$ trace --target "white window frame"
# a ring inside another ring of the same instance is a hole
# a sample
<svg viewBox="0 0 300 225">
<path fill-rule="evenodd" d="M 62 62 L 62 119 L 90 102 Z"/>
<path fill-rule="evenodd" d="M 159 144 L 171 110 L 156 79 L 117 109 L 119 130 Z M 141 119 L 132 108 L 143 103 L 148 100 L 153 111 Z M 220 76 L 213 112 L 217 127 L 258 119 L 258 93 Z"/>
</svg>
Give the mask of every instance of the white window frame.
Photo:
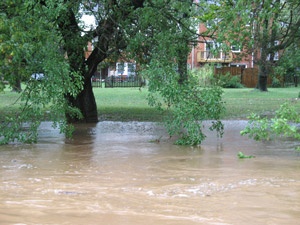
<svg viewBox="0 0 300 225">
<path fill-rule="evenodd" d="M 241 52 L 241 48 L 239 46 L 235 45 L 231 45 L 231 51 L 235 53 L 240 53 Z M 236 48 L 237 48 L 237 50 L 233 49 Z"/>
<path fill-rule="evenodd" d="M 123 62 L 120 62 L 116 63 L 116 75 L 122 75 L 133 76 L 135 75 L 136 65 L 135 63 L 127 63 Z"/>
<path fill-rule="evenodd" d="M 116 75 L 123 75 L 125 71 L 125 63 L 121 62 L 119 63 L 117 63 L 116 66 Z"/>
</svg>

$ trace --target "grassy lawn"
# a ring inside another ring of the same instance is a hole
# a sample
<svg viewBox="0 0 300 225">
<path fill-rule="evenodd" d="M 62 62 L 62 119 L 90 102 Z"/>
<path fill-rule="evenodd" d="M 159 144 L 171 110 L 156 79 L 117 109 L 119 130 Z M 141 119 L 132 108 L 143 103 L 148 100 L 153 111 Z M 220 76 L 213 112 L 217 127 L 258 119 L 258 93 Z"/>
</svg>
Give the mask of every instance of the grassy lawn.
<svg viewBox="0 0 300 225">
<path fill-rule="evenodd" d="M 11 90 L 7 88 L 2 92 L 0 92 L 0 119 L 6 115 L 9 115 L 15 113 L 18 109 L 20 104 L 18 103 L 17 102 L 20 96 L 20 94 L 13 92 L 9 91 Z"/>
<path fill-rule="evenodd" d="M 279 107 L 279 106 L 285 102 L 292 102 L 296 107 L 299 111 L 300 116 L 300 100 L 298 97 L 300 90 L 300 88 L 290 87 L 292 88 L 269 88 L 267 92 L 262 92 L 255 90 L 251 88 L 235 89 L 224 89 L 224 99 L 226 107 L 226 113 L 223 118 L 246 118 L 252 111 L 261 115 L 272 115 Z"/>
<path fill-rule="evenodd" d="M 147 105 L 147 88 L 142 88 L 140 92 L 139 88 L 94 88 L 94 91 L 98 108 L 98 111 L 100 120 L 131 121 L 129 120 L 142 121 L 160 121 L 162 118 L 159 112 Z M 245 119 L 252 111 L 264 115 L 271 115 L 278 109 L 280 105 L 287 101 L 293 102 L 299 111 L 300 115 L 300 100 L 296 100 L 300 91 L 300 88 L 290 87 L 292 88 L 268 88 L 269 91 L 265 93 L 257 91 L 253 89 L 246 88 L 240 89 L 224 89 L 224 93 L 223 100 L 225 101 L 226 113 L 221 117 L 224 119 Z M 13 104 L 20 95 L 16 93 L 13 93 L 6 89 L 4 93 L 0 93 L 0 110 L 1 116 L 12 112 L 16 110 L 19 104 Z"/>
<path fill-rule="evenodd" d="M 99 117 L 100 120 L 130 121 L 157 121 L 161 120 L 161 115 L 155 109 L 148 106 L 147 101 L 147 89 L 143 88 L 140 92 L 139 88 L 93 88 L 97 104 Z"/>
</svg>

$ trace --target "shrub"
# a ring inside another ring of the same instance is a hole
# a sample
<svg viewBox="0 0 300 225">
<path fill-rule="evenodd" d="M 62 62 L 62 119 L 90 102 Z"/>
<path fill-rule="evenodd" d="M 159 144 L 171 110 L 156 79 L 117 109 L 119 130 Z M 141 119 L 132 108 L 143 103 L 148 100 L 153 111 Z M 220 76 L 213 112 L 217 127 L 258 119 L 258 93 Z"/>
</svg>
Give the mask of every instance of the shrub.
<svg viewBox="0 0 300 225">
<path fill-rule="evenodd" d="M 240 76 L 231 76 L 231 74 L 227 73 L 225 75 L 221 75 L 217 78 L 217 82 L 221 87 L 226 88 L 241 88 L 245 87 L 240 83 Z"/>
<path fill-rule="evenodd" d="M 270 85 L 274 88 L 278 88 L 282 86 L 281 85 L 280 80 L 275 77 L 273 77 L 272 80 L 272 84 Z"/>
<path fill-rule="evenodd" d="M 257 141 L 264 140 L 269 140 L 277 136 L 290 137 L 300 140 L 300 134 L 298 128 L 296 124 L 300 124 L 300 119 L 299 114 L 293 105 L 288 103 L 284 103 L 286 104 L 281 105 L 279 109 L 276 113 L 275 117 L 270 119 L 266 118 L 262 118 L 256 114 L 252 114 L 249 118 L 248 124 L 245 129 L 241 131 L 241 135 L 247 135 Z M 300 150 L 300 146 L 298 146 L 296 150 Z"/>
<path fill-rule="evenodd" d="M 192 70 L 190 74 L 190 78 L 194 79 L 197 84 L 202 87 L 205 87 L 213 85 L 214 81 L 214 69 L 213 67 L 209 65 L 206 65 L 202 67 L 197 69 Z"/>
</svg>

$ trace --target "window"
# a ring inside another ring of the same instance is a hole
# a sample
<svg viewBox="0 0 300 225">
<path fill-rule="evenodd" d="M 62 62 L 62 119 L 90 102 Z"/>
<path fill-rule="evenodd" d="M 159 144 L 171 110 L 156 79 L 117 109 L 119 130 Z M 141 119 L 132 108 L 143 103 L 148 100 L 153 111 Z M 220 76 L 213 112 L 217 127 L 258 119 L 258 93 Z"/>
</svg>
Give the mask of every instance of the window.
<svg viewBox="0 0 300 225">
<path fill-rule="evenodd" d="M 117 75 L 122 75 L 124 72 L 124 63 L 117 63 L 117 67 L 116 65 L 117 69 Z"/>
<path fill-rule="evenodd" d="M 128 76 L 132 76 L 135 75 L 135 64 L 133 63 L 127 63 L 127 72 Z"/>
<path fill-rule="evenodd" d="M 231 62 L 230 67 L 239 67 L 245 69 L 243 68 L 247 68 L 247 65 L 246 64 L 232 63 Z"/>
<path fill-rule="evenodd" d="M 239 53 L 237 52 L 241 52 L 240 47 L 236 45 L 232 45 L 231 48 L 232 52 Z"/>
<path fill-rule="evenodd" d="M 208 28 L 212 28 L 216 27 L 221 20 L 217 18 L 215 18 L 215 19 L 207 21 L 206 22 L 206 27 Z"/>
<path fill-rule="evenodd" d="M 121 62 L 116 64 L 116 75 L 122 75 L 133 76 L 135 75 L 135 71 L 136 67 L 135 63 L 127 63 Z"/>
<path fill-rule="evenodd" d="M 222 44 L 214 41 L 207 41 L 206 44 L 205 50 L 208 51 L 212 51 L 220 49 L 221 45 Z"/>
<path fill-rule="evenodd" d="M 206 41 L 205 49 L 204 58 L 209 59 L 220 59 L 222 54 L 220 53 L 222 52 L 221 47 L 221 43 L 220 43 L 213 41 L 208 41 L 207 43 Z"/>
<path fill-rule="evenodd" d="M 274 59 L 272 60 L 277 61 L 279 60 L 279 52 L 277 51 L 275 52 L 274 53 Z M 274 41 L 274 46 L 275 46 L 279 45 L 279 41 Z M 270 60 L 270 55 L 269 53 L 267 60 Z"/>
</svg>

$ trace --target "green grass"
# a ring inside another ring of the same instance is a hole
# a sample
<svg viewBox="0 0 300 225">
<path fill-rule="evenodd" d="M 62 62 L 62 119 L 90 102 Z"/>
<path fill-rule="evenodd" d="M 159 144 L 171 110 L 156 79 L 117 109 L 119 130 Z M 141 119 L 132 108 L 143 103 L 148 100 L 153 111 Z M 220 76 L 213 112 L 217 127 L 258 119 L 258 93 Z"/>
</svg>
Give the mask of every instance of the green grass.
<svg viewBox="0 0 300 225">
<path fill-rule="evenodd" d="M 142 88 L 141 91 L 137 88 L 94 88 L 94 91 L 100 120 L 127 121 L 162 121 L 162 115 L 154 109 L 148 106 L 147 101 L 147 95 L 148 93 L 146 88 Z M 280 105 L 287 101 L 292 102 L 300 112 L 300 100 L 297 100 L 300 90 L 300 88 L 296 88 L 269 88 L 267 92 L 260 92 L 253 89 L 246 88 L 240 89 L 224 89 L 223 101 L 225 101 L 226 113 L 221 117 L 224 119 L 244 119 L 253 112 L 263 115 L 271 116 L 278 109 Z M 18 98 L 20 94 L 11 92 L 7 88 L 4 92 L 0 93 L 0 112 L 1 116 L 14 112 L 18 109 L 18 104 L 13 104 Z"/>
<path fill-rule="evenodd" d="M 147 101 L 147 89 L 143 88 L 140 92 L 139 88 L 94 88 L 94 92 L 98 108 L 99 120 L 107 120 L 130 121 L 160 121 L 161 117 L 160 113 L 155 109 L 148 106 Z"/>
<path fill-rule="evenodd" d="M 242 89 L 224 89 L 224 99 L 226 107 L 226 113 L 222 116 L 227 119 L 234 118 L 245 118 L 253 112 L 259 114 L 259 115 L 272 116 L 277 109 L 279 109 L 279 106 L 285 102 L 292 102 L 299 111 L 300 115 L 300 101 L 298 97 L 300 90 L 300 88 L 269 88 L 267 92 L 261 92 L 257 90 L 248 88 L 244 88 Z"/>
<path fill-rule="evenodd" d="M 0 119 L 7 115 L 15 113 L 18 109 L 20 105 L 18 102 L 18 100 L 20 96 L 21 95 L 15 92 L 11 92 L 9 88 L 7 86 L 2 93 L 1 91 L 0 94 Z"/>
</svg>

